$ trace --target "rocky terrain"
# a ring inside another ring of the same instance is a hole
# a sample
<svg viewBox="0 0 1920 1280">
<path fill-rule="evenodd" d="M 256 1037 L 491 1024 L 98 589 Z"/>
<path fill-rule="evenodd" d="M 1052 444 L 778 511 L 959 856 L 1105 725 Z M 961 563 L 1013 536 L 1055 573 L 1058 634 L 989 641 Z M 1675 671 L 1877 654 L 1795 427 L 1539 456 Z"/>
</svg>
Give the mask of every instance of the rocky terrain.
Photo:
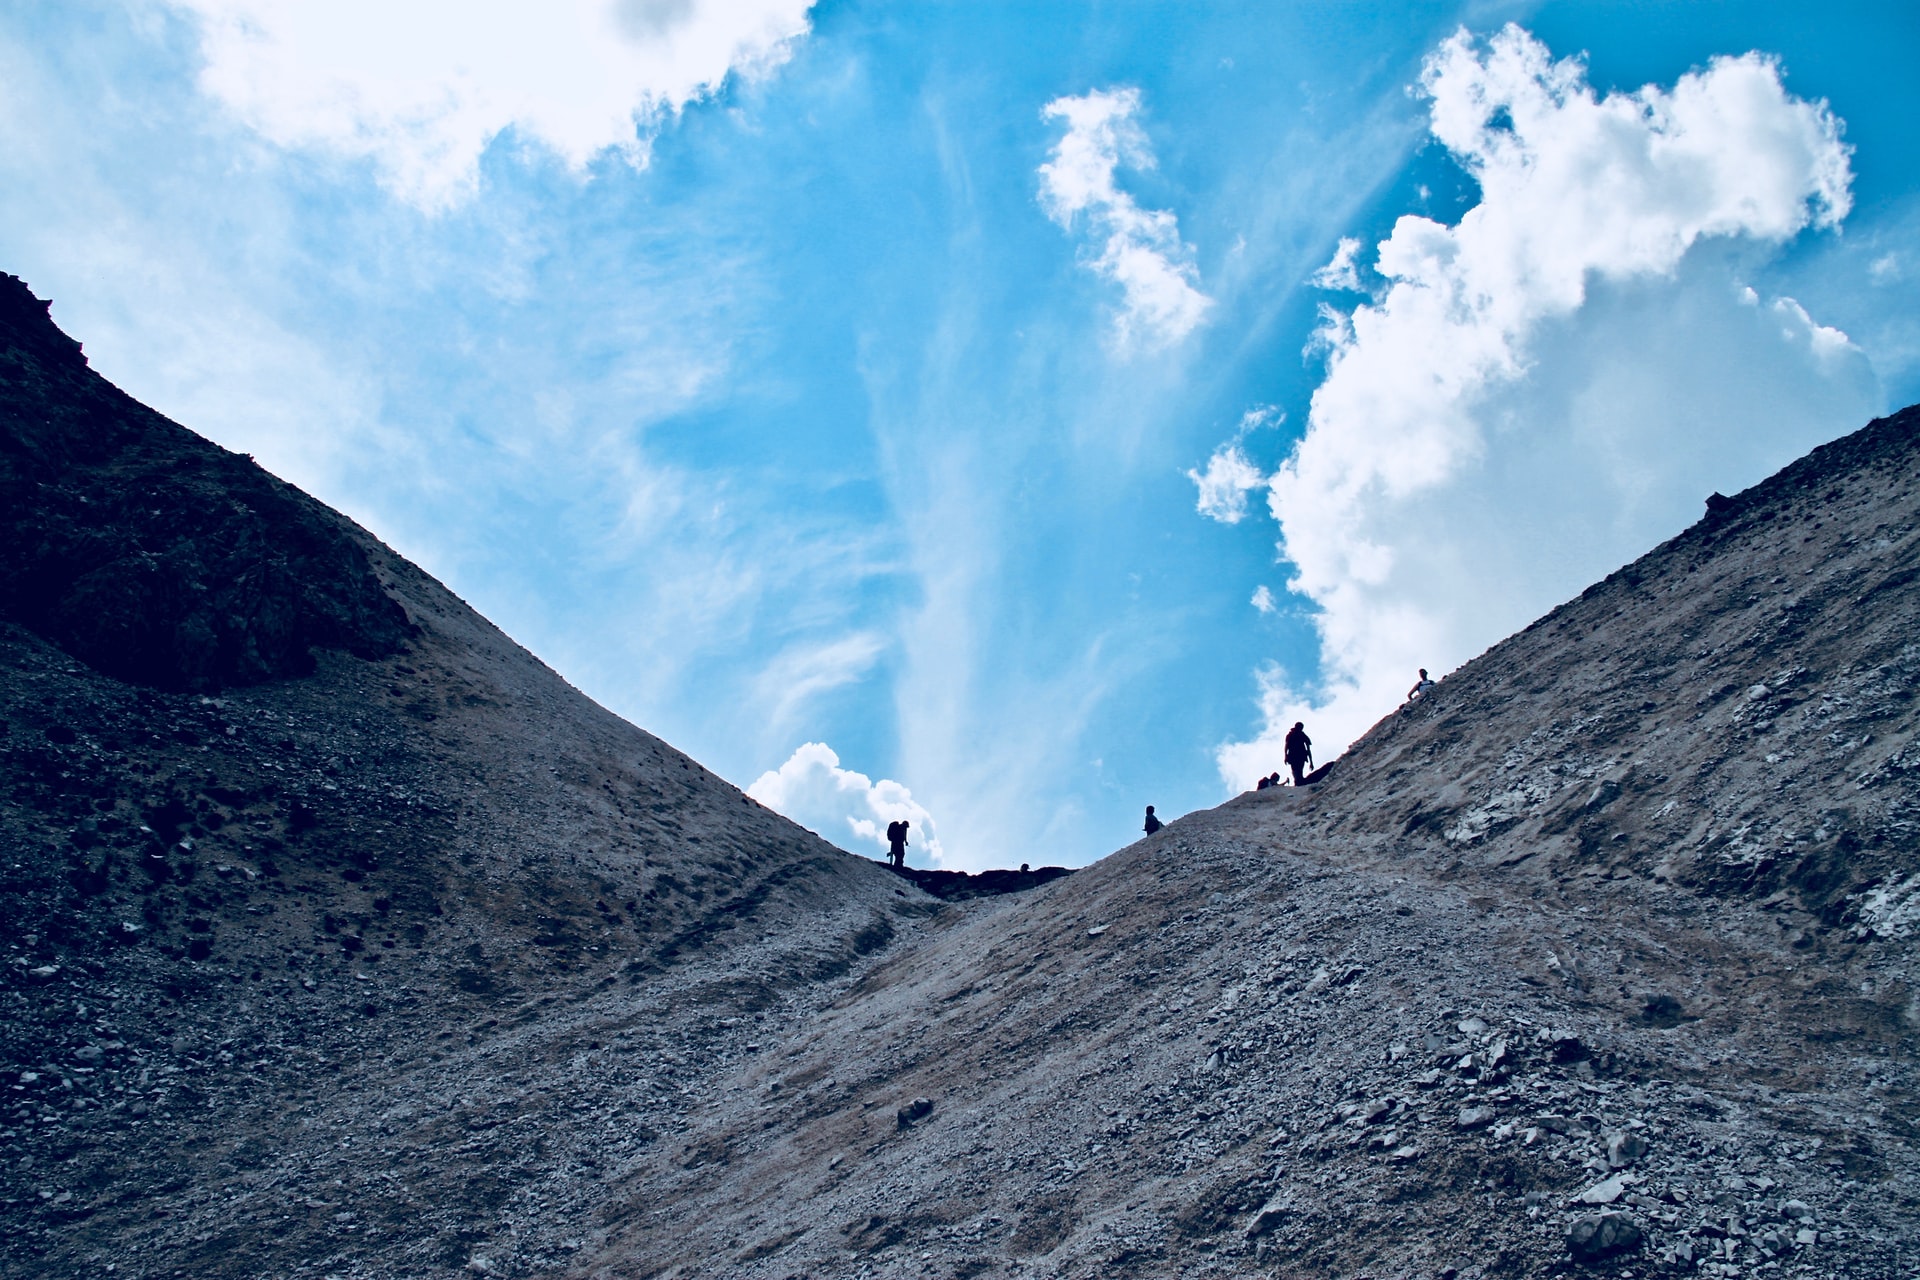
<svg viewBox="0 0 1920 1280">
<path fill-rule="evenodd" d="M 1387 716 L 1314 787 L 1247 793 L 1076 872 L 950 883 L 841 854 L 586 700 L 365 531 L 113 392 L 15 281 L 0 293 L 0 465 L 10 577 L 0 598 L 0 870 L 13 925 L 0 1001 L 7 1107 L 0 1119 L 0 1267 L 17 1276 L 1099 1276 L 1472 1277 L 1553 1275 L 1910 1277 L 1920 1265 L 1913 1059 L 1920 678 L 1920 411 L 1882 420 L 1709 510 L 1703 521 Z"/>
</svg>

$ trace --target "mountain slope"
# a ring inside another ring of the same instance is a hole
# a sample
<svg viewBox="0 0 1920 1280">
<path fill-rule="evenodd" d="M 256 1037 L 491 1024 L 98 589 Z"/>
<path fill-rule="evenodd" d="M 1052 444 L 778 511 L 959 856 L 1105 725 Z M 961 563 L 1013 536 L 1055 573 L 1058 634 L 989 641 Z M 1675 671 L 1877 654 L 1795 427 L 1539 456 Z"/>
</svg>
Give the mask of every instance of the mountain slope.
<svg viewBox="0 0 1920 1280">
<path fill-rule="evenodd" d="M 1708 519 L 1451 676 L 1422 704 L 1383 719 L 1315 789 L 1254 792 L 1193 816 L 1027 899 L 942 916 L 925 940 L 890 954 L 836 1005 L 713 1089 L 713 1109 L 689 1141 L 637 1165 L 605 1213 L 607 1237 L 576 1275 L 1532 1276 L 1596 1269 L 1611 1273 L 1908 1276 L 1920 1260 L 1913 1058 L 1920 1021 L 1910 935 L 1920 860 L 1913 833 L 1920 557 L 1920 412 L 1909 410 L 1824 449 L 1737 499 L 1714 499 Z"/>
<path fill-rule="evenodd" d="M 95 1257 L 129 1269 L 253 1276 L 377 1252 L 405 1272 L 471 1249 L 515 1191 L 528 1147 L 493 1122 L 530 1079 L 617 1040 L 724 1055 L 752 1038 L 755 1019 L 838 978 L 935 903 L 870 862 L 843 854 L 584 697 L 425 575 L 337 513 L 132 401 L 97 377 L 20 281 L 0 278 L 0 816 L 0 891 L 13 925 L 0 982 L 0 1057 L 12 1101 L 0 1121 L 0 1194 L 14 1223 L 0 1247 L 7 1274 L 97 1274 Z M 341 1134 L 412 1104 L 457 1158 L 396 1185 L 385 1162 Z M 665 1089 L 622 1103 L 625 1142 L 642 1145 L 678 1125 L 683 1097 Z M 600 1134 L 568 1133 L 538 1143 L 575 1161 L 606 1157 Z M 422 1217 L 427 1202 L 457 1206 L 445 1222 Z"/>
<path fill-rule="evenodd" d="M 1912 1275 L 1916 1257 L 1915 921 L 1916 469 L 1920 414 L 1911 409 L 1811 455 L 1452 675 L 1423 703 L 1384 718 L 1315 789 L 1250 792 L 1086 868 L 1011 896 L 935 884 L 949 903 L 814 838 L 589 701 L 363 529 L 106 388 L 18 282 L 0 283 L 0 722 L 0 889 L 16 927 L 0 986 L 7 1108 L 0 1111 L 0 1267 L 29 1276 L 1159 1276 Z"/>
</svg>

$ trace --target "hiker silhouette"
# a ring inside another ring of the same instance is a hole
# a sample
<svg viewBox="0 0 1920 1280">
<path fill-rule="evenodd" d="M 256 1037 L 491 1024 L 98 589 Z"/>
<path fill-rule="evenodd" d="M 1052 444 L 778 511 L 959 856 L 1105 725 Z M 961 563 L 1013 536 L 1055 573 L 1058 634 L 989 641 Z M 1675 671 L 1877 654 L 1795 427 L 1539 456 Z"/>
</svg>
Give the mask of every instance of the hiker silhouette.
<svg viewBox="0 0 1920 1280">
<path fill-rule="evenodd" d="M 897 820 L 890 823 L 887 829 L 887 835 L 889 843 L 889 863 L 895 870 L 904 869 L 908 830 L 910 823 L 906 820 Z"/>
<path fill-rule="evenodd" d="M 1428 692 L 1435 687 L 1435 682 L 1429 678 L 1427 669 L 1421 668 L 1419 672 L 1419 677 L 1408 693 L 1406 702 L 1411 703 L 1426 696 Z"/>
<path fill-rule="evenodd" d="M 1144 831 L 1149 837 L 1162 829 L 1164 825 L 1156 816 L 1153 805 L 1147 805 L 1145 813 Z"/>
<path fill-rule="evenodd" d="M 1311 740 L 1305 731 L 1303 722 L 1297 722 L 1285 737 L 1284 758 L 1291 771 L 1293 784 L 1297 786 L 1304 785 L 1304 768 L 1312 763 Z"/>
</svg>

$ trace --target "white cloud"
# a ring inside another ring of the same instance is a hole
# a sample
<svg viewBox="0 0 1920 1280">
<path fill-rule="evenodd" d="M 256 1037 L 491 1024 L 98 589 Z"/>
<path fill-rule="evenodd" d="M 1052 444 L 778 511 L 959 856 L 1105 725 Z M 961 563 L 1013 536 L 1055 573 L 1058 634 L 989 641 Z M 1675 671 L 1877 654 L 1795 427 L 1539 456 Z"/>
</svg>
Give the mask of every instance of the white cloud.
<svg viewBox="0 0 1920 1280">
<path fill-rule="evenodd" d="M 1812 318 L 1801 304 L 1791 297 L 1782 296 L 1773 300 L 1772 309 L 1781 321 L 1781 338 L 1789 343 L 1804 342 L 1818 358 L 1824 361 L 1836 359 L 1846 354 L 1860 354 L 1846 333 L 1836 328 L 1819 324 Z"/>
<path fill-rule="evenodd" d="M 794 645 L 778 654 L 754 682 L 756 705 L 765 708 L 766 721 L 774 733 L 790 725 L 816 697 L 863 678 L 886 647 L 885 637 L 874 631 L 861 631 L 824 643 Z"/>
<path fill-rule="evenodd" d="M 335 0 L 327 4 L 255 0 L 167 0 L 199 21 L 203 43 L 202 88 L 260 134 L 282 147 L 316 148 L 373 161 L 389 189 L 424 209 L 446 208 L 475 190 L 481 153 L 506 130 L 552 150 L 576 171 L 607 149 L 644 163 L 646 132 L 665 116 L 719 87 L 730 73 L 756 74 L 781 63 L 808 26 L 809 0 L 552 0 L 539 6 L 507 0 Z"/>
<path fill-rule="evenodd" d="M 1362 243 L 1358 238 L 1343 237 L 1338 241 L 1335 256 L 1311 278 L 1314 284 L 1325 289 L 1356 292 L 1365 292 L 1358 275 L 1357 262 Z"/>
<path fill-rule="evenodd" d="M 1114 180 L 1119 166 L 1150 171 L 1156 162 L 1146 136 L 1135 120 L 1141 103 L 1139 90 L 1130 88 L 1055 99 L 1042 110 L 1044 119 L 1066 121 L 1067 130 L 1040 169 L 1042 202 L 1050 218 L 1070 231 L 1083 214 L 1100 245 L 1090 262 L 1093 271 L 1122 287 L 1123 303 L 1115 318 L 1115 332 L 1121 348 L 1158 349 L 1181 341 L 1203 321 L 1212 300 L 1198 290 L 1191 249 L 1181 240 L 1173 213 L 1142 209 Z"/>
<path fill-rule="evenodd" d="M 1222 523 L 1236 524 L 1247 515 L 1247 498 L 1249 493 L 1267 483 L 1267 477 L 1247 457 L 1237 444 L 1222 445 L 1213 453 L 1204 472 L 1189 469 L 1186 473 L 1198 488 L 1197 509 L 1200 514 Z"/>
<path fill-rule="evenodd" d="M 824 743 L 810 742 L 799 747 L 779 769 L 765 772 L 746 789 L 749 796 L 837 844 L 875 850 L 882 856 L 887 851 L 886 826 L 897 818 L 910 821 L 908 861 L 943 866 L 945 857 L 931 813 L 915 801 L 907 787 L 890 779 L 872 780 L 865 775 L 841 768 L 837 754 Z"/>
<path fill-rule="evenodd" d="M 1868 266 L 1868 277 L 1875 285 L 1887 285 L 1898 281 L 1903 278 L 1904 273 L 1900 256 L 1894 252 L 1889 252 L 1874 259 Z"/>
<path fill-rule="evenodd" d="M 1849 153 L 1829 110 L 1786 94 L 1775 62 L 1758 54 L 1718 59 L 1667 88 L 1596 97 L 1578 60 L 1556 61 L 1527 33 L 1511 25 L 1482 46 L 1460 31 L 1428 58 L 1422 79 L 1434 135 L 1479 182 L 1481 198 L 1454 226 L 1404 215 L 1374 256 L 1385 290 L 1347 314 L 1329 310 L 1314 339 L 1328 354 L 1304 438 L 1271 481 L 1270 506 L 1296 574 L 1288 585 L 1318 604 L 1323 684 L 1307 690 L 1276 669 L 1260 675 L 1263 734 L 1220 750 L 1222 773 L 1236 786 L 1271 768 L 1284 727 L 1305 718 L 1328 749 L 1345 743 L 1397 703 L 1417 666 L 1443 671 L 1688 519 L 1699 494 L 1744 475 L 1748 483 L 1871 408 L 1873 378 L 1841 333 L 1817 325 L 1790 299 L 1765 310 L 1731 303 L 1725 274 L 1705 247 L 1719 237 L 1779 243 L 1810 225 L 1834 225 L 1849 211 Z M 1340 253 L 1323 275 L 1339 283 L 1352 260 Z"/>
<path fill-rule="evenodd" d="M 1261 584 L 1255 589 L 1250 602 L 1257 611 L 1263 614 L 1273 614 L 1277 608 L 1277 602 L 1270 588 L 1266 584 Z"/>
</svg>

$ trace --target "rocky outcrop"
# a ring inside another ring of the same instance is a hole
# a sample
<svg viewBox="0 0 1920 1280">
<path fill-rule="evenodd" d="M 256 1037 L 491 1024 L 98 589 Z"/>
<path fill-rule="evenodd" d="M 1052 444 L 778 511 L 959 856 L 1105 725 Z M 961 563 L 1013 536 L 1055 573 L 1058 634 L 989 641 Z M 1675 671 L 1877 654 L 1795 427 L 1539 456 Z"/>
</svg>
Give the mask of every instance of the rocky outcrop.
<svg viewBox="0 0 1920 1280">
<path fill-rule="evenodd" d="M 89 369 L 78 345 L 55 328 L 43 303 L 18 278 L 0 275 L 0 618 L 21 624 L 108 675 L 151 687 L 202 692 L 313 672 L 316 646 L 374 659 L 401 651 L 414 630 L 404 612 L 383 588 L 368 559 L 368 538 L 307 496 L 269 475 L 248 458 L 226 452 L 126 397 Z"/>
</svg>

